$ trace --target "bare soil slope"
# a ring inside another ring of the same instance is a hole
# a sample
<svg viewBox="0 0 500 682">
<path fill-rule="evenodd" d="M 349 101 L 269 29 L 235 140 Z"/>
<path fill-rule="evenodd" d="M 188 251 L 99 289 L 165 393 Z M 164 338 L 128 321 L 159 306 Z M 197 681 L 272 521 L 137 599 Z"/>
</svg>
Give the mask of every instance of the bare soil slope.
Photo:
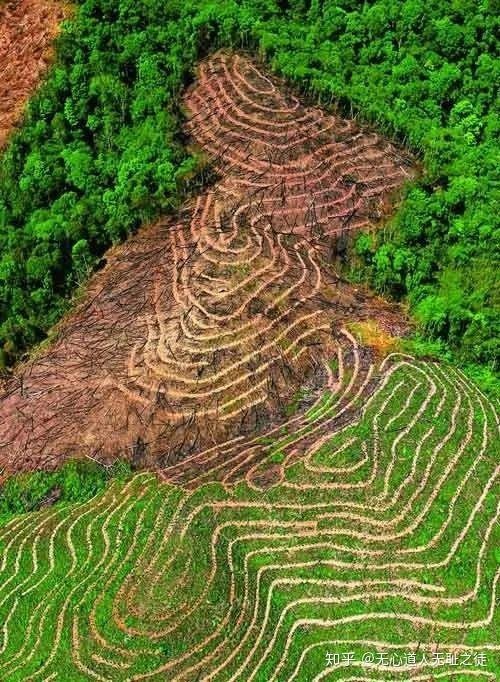
<svg viewBox="0 0 500 682">
<path fill-rule="evenodd" d="M 227 452 L 228 442 L 248 438 L 285 421 L 289 402 L 306 383 L 315 392 L 338 381 L 327 362 L 339 352 L 340 331 L 345 321 L 376 318 L 386 330 L 400 332 L 406 324 L 399 310 L 339 280 L 329 264 L 339 237 L 378 218 L 391 193 L 413 174 L 410 159 L 374 133 L 361 130 L 354 123 L 302 105 L 281 82 L 266 76 L 244 56 L 219 53 L 201 65 L 199 79 L 186 95 L 187 131 L 212 161 L 221 179 L 173 219 L 166 219 L 144 230 L 108 256 L 108 266 L 92 279 L 84 302 L 62 326 L 58 340 L 42 355 L 21 368 L 4 388 L 0 406 L 0 463 L 9 470 L 55 466 L 64 456 L 87 455 L 106 460 L 126 455 L 138 464 L 171 469 L 179 462 L 207 451 Z M 359 353 L 347 352 L 361 377 Z"/>
<path fill-rule="evenodd" d="M 4 146 L 10 132 L 19 119 L 28 98 L 45 72 L 51 57 L 51 44 L 58 32 L 59 23 L 67 16 L 67 10 L 61 3 L 50 0 L 16 0 L 0 4 L 0 148 Z"/>
</svg>

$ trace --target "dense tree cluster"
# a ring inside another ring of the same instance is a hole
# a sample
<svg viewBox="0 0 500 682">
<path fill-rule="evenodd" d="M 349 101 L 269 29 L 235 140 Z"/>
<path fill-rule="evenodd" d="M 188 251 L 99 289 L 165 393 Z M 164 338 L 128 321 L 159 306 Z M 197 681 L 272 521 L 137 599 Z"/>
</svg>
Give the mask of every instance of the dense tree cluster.
<svg viewBox="0 0 500 682">
<path fill-rule="evenodd" d="M 68 297 L 96 264 L 109 245 L 124 238 L 141 223 L 177 205 L 199 162 L 183 146 L 178 95 L 192 76 L 194 64 L 202 56 L 222 45 L 258 49 L 275 71 L 287 77 L 317 101 L 355 111 L 421 154 L 424 170 L 392 222 L 375 236 L 361 235 L 356 249 L 370 278 L 379 290 L 408 299 L 427 334 L 444 341 L 465 360 L 495 365 L 500 355 L 498 179 L 498 145 L 499 119 L 496 99 L 499 88 L 498 23 L 493 0 L 305 0 L 144 0 L 83 0 L 59 40 L 57 62 L 45 86 L 30 104 L 24 124 L 3 156 L 0 174 L 0 338 L 4 362 L 10 361 L 45 334 L 66 308 Z"/>
</svg>

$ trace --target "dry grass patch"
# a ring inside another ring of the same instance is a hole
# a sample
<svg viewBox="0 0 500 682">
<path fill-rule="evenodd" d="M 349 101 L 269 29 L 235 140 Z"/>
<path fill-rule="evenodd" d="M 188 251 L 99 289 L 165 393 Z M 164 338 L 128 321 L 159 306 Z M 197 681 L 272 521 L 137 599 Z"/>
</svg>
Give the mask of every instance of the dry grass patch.
<svg viewBox="0 0 500 682">
<path fill-rule="evenodd" d="M 377 320 L 370 319 L 357 322 L 347 323 L 347 328 L 353 333 L 360 345 L 366 346 L 375 350 L 377 354 L 383 357 L 389 353 L 396 350 L 399 346 L 399 339 L 391 335 L 381 327 Z"/>
</svg>

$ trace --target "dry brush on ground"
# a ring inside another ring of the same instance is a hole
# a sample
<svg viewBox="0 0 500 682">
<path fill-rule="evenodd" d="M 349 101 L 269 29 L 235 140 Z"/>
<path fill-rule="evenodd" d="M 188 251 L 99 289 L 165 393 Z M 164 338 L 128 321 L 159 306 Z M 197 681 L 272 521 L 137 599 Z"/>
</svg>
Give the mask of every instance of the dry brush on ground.
<svg viewBox="0 0 500 682">
<path fill-rule="evenodd" d="M 52 0 L 10 0 L 0 4 L 0 148 L 4 146 L 9 134 L 18 121 L 28 98 L 34 90 L 47 68 L 51 58 L 51 44 L 58 32 L 58 26 L 68 12 L 62 3 Z"/>
<path fill-rule="evenodd" d="M 4 387 L 1 405 L 0 458 L 7 470 L 55 466 L 63 457 L 86 454 L 104 460 L 124 455 L 146 465 L 165 467 L 242 434 L 252 434 L 282 421 L 288 402 L 306 382 L 319 389 L 328 376 L 326 365 L 337 349 L 336 336 L 345 320 L 376 318 L 389 329 L 401 330 L 405 324 L 403 316 L 379 299 L 340 280 L 330 265 L 346 234 L 380 218 L 391 193 L 415 173 L 409 158 L 376 134 L 356 127 L 355 123 L 301 104 L 282 83 L 269 78 L 244 56 L 221 53 L 201 64 L 199 78 L 186 95 L 187 131 L 211 163 L 220 179 L 174 217 L 147 228 L 109 255 L 107 267 L 92 280 L 81 306 L 60 328 L 56 343 L 16 373 Z"/>
</svg>

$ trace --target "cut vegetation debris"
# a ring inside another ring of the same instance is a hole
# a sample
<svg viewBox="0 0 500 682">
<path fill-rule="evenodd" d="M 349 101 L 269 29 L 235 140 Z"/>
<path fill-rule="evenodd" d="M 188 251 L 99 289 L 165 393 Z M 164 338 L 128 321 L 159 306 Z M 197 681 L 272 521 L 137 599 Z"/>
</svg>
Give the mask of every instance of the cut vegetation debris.
<svg viewBox="0 0 500 682">
<path fill-rule="evenodd" d="M 344 322 L 375 317 L 383 330 L 400 332 L 407 325 L 402 312 L 363 290 L 346 284 L 328 267 L 338 240 L 378 219 L 388 198 L 414 173 L 410 157 L 376 134 L 359 128 L 355 123 L 302 104 L 281 81 L 269 77 L 245 56 L 222 52 L 202 63 L 197 81 L 183 99 L 188 114 L 187 129 L 221 178 L 176 216 L 145 229 L 108 256 L 106 269 L 94 277 L 79 308 L 58 328 L 58 339 L 6 382 L 0 406 L 0 462 L 9 470 L 53 467 L 66 457 L 89 455 L 108 462 L 124 456 L 139 466 L 166 468 L 208 448 L 279 425 L 294 394 L 307 384 L 317 393 L 335 381 L 328 363 L 342 344 Z"/>
<path fill-rule="evenodd" d="M 69 13 L 64 4 L 55 0 L 11 0 L 0 3 L 0 149 L 4 146 L 11 131 L 20 119 L 28 98 L 33 92 L 46 71 L 52 57 L 51 45 L 59 30 L 59 24 Z"/>
</svg>

